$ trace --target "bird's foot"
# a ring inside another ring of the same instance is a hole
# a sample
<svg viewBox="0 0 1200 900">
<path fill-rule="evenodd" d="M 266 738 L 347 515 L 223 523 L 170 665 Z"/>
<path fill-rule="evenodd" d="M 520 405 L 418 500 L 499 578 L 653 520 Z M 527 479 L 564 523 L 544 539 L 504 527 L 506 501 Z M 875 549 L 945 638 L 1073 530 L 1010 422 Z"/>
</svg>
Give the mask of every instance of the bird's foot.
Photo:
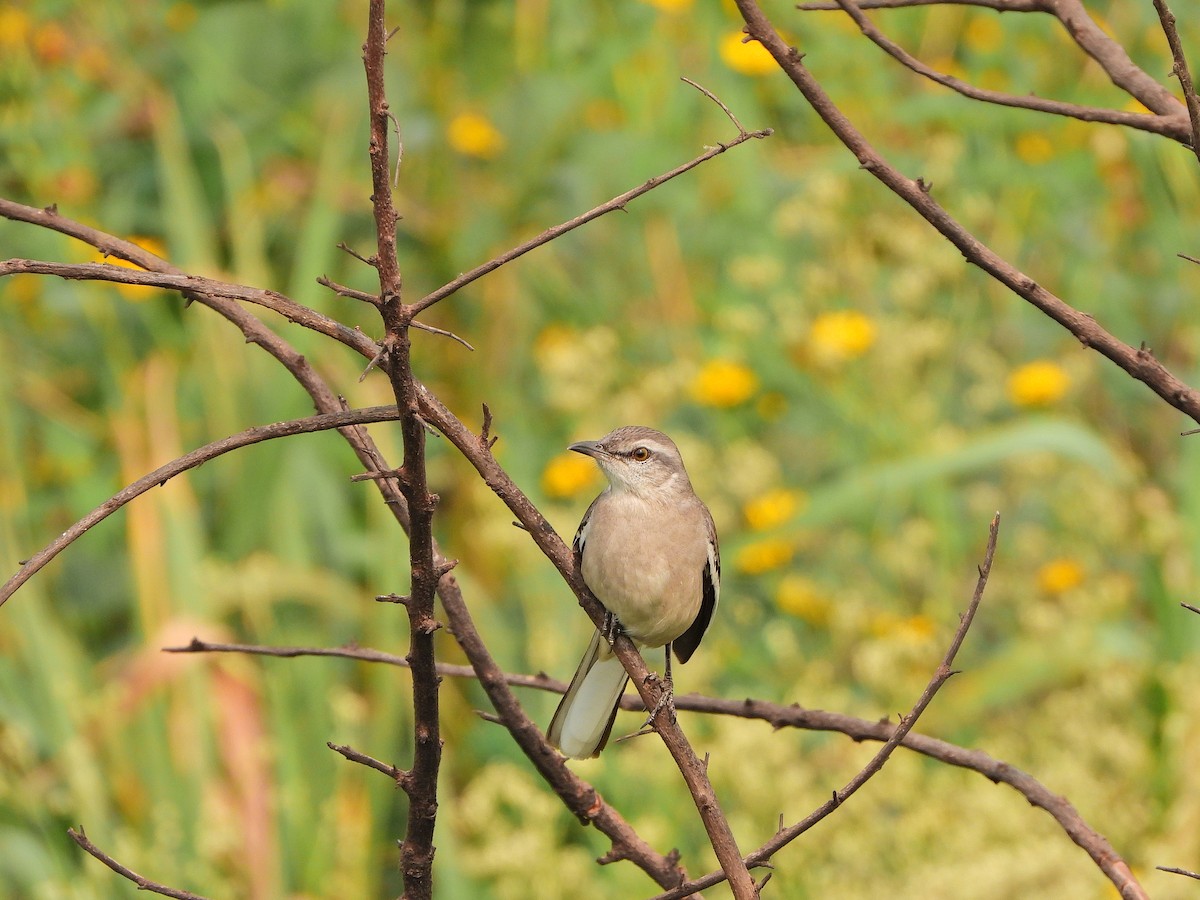
<svg viewBox="0 0 1200 900">
<path fill-rule="evenodd" d="M 676 712 L 673 693 L 673 681 L 669 676 L 660 679 L 653 671 L 647 678 L 647 682 L 659 682 L 661 689 L 659 698 L 654 708 L 650 713 L 642 729 L 651 727 L 660 713 L 666 710 L 669 720 L 673 725 L 676 721 Z"/>
<path fill-rule="evenodd" d="M 623 633 L 624 629 L 616 615 L 606 609 L 602 626 L 602 634 L 610 646 L 614 643 L 618 635 Z"/>
</svg>

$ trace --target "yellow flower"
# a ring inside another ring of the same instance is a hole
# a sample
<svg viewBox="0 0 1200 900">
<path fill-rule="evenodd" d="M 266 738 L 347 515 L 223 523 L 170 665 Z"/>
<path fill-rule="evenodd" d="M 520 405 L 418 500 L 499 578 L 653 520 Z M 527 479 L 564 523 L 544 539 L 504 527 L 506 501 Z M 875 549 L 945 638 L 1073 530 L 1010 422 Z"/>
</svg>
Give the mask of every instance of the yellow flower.
<svg viewBox="0 0 1200 900">
<path fill-rule="evenodd" d="M 785 613 L 798 617 L 815 626 L 825 626 L 829 621 L 832 605 L 830 598 L 816 583 L 804 576 L 789 574 L 782 578 L 776 590 L 776 605 Z"/>
<path fill-rule="evenodd" d="M 688 9 L 693 5 L 694 0 L 642 0 L 647 4 L 655 7 L 661 11 L 669 13 L 678 13 Z"/>
<path fill-rule="evenodd" d="M 541 484 L 543 492 L 549 497 L 557 499 L 564 499 L 576 496 L 596 483 L 599 478 L 599 471 L 592 460 L 573 452 L 564 452 L 551 459 L 542 473 Z"/>
<path fill-rule="evenodd" d="M 115 287 L 122 295 L 129 299 L 139 300 L 146 299 L 160 289 L 152 287 L 117 283 Z M 155 255 L 165 259 L 166 253 L 165 245 L 158 239 L 148 236 L 130 236 L 128 240 Z M 105 256 L 97 251 L 95 261 L 140 271 L 141 267 L 123 259 L 112 256 Z"/>
<path fill-rule="evenodd" d="M 506 143 L 505 138 L 486 117 L 476 113 L 460 113 L 451 120 L 447 129 L 447 135 L 450 146 L 461 154 L 482 159 L 492 159 L 502 152 Z"/>
<path fill-rule="evenodd" d="M 874 615 L 868 625 L 872 635 L 879 639 L 912 645 L 925 643 L 937 633 L 937 624 L 930 616 L 923 614 L 904 616 L 888 611 L 883 611 Z"/>
<path fill-rule="evenodd" d="M 753 371 L 743 364 L 724 359 L 717 359 L 707 362 L 696 376 L 692 384 L 692 395 L 701 404 L 719 408 L 736 406 L 748 400 L 758 388 L 758 380 Z"/>
<path fill-rule="evenodd" d="M 1046 406 L 1061 400 L 1069 387 L 1069 377 L 1059 364 L 1048 361 L 1036 361 L 1024 365 L 1015 370 L 1009 377 L 1007 386 L 1008 394 L 1012 402 L 1019 406 Z"/>
<path fill-rule="evenodd" d="M 743 507 L 743 513 L 748 524 L 753 530 L 767 530 L 787 522 L 800 506 L 805 498 L 796 492 L 782 488 L 778 488 L 767 492 L 749 500 Z"/>
<path fill-rule="evenodd" d="M 739 572 L 750 575 L 756 575 L 777 569 L 787 564 L 793 556 L 794 549 L 791 543 L 782 539 L 767 539 L 744 546 L 736 553 L 735 566 Z"/>
<path fill-rule="evenodd" d="M 1058 595 L 1066 592 L 1078 586 L 1083 582 L 1085 573 L 1082 567 L 1077 561 L 1067 558 L 1060 558 L 1051 561 L 1042 566 L 1037 573 L 1037 582 L 1041 590 L 1047 594 Z"/>
<path fill-rule="evenodd" d="M 859 357 L 868 351 L 876 339 L 876 326 L 872 319 L 860 312 L 852 310 L 826 312 L 817 316 L 810 329 L 809 342 L 814 356 L 817 360 L 827 363 L 835 363 Z"/>
<path fill-rule="evenodd" d="M 1050 161 L 1055 155 L 1055 145 L 1044 135 L 1037 132 L 1026 132 L 1017 137 L 1015 145 L 1015 151 L 1019 159 L 1027 163 L 1036 165 Z"/>
<path fill-rule="evenodd" d="M 995 16 L 987 15 L 978 15 L 971 18 L 965 29 L 964 42 L 971 50 L 982 53 L 994 51 L 1002 45 L 1004 36 L 1003 30 Z"/>
<path fill-rule="evenodd" d="M 900 619 L 892 636 L 901 643 L 920 645 L 926 642 L 937 633 L 937 624 L 930 616 L 923 614 L 917 614 L 912 616 Z"/>
<path fill-rule="evenodd" d="M 741 30 L 726 34 L 721 40 L 719 46 L 719 54 L 722 60 L 728 67 L 741 74 L 753 76 L 763 75 L 776 70 L 777 66 L 774 59 L 762 44 L 754 40 L 743 42 L 745 35 Z"/>
<path fill-rule="evenodd" d="M 0 8 L 0 46 L 11 48 L 20 47 L 26 45 L 31 24 L 28 14 L 23 10 L 13 5 L 6 5 Z"/>
</svg>

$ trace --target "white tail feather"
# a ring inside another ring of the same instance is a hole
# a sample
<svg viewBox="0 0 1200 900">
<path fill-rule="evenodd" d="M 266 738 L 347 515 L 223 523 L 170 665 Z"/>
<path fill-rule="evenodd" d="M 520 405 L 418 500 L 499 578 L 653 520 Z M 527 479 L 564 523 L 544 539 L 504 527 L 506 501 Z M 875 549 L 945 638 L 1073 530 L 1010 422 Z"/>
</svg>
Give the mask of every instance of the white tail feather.
<svg viewBox="0 0 1200 900">
<path fill-rule="evenodd" d="M 614 656 L 599 632 L 596 631 L 568 689 L 557 709 L 548 730 L 548 740 L 570 758 L 581 759 L 596 756 L 606 743 L 613 719 L 628 677 L 620 661 Z"/>
</svg>

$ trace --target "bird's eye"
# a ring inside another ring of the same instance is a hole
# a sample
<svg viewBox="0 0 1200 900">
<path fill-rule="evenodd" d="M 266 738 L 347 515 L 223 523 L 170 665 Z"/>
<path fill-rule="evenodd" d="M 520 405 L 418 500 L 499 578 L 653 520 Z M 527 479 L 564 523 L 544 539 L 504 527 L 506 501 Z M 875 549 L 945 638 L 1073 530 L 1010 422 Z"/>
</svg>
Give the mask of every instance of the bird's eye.
<svg viewBox="0 0 1200 900">
<path fill-rule="evenodd" d="M 645 461 L 652 455 L 649 449 L 645 447 L 636 447 L 631 454 L 632 458 L 637 461 Z"/>
</svg>

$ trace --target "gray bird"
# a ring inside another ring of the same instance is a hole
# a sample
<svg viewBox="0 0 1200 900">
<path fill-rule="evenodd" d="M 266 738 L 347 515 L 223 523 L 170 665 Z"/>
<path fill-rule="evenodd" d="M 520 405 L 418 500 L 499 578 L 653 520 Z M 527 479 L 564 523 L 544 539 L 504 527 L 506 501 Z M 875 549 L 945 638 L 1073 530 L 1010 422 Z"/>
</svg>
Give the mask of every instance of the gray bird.
<svg viewBox="0 0 1200 900">
<path fill-rule="evenodd" d="M 711 513 L 693 490 L 677 446 L 667 435 L 646 426 L 620 427 L 599 440 L 574 443 L 569 449 L 594 458 L 609 484 L 587 509 L 573 541 L 575 557 L 585 583 L 614 619 L 613 624 L 644 649 L 666 646 L 666 690 L 671 691 L 671 650 L 685 664 L 699 645 L 717 606 L 720 584 L 719 548 Z M 628 676 L 602 631 L 597 630 L 548 728 L 548 740 L 570 758 L 596 757 L 606 744 Z"/>
</svg>

